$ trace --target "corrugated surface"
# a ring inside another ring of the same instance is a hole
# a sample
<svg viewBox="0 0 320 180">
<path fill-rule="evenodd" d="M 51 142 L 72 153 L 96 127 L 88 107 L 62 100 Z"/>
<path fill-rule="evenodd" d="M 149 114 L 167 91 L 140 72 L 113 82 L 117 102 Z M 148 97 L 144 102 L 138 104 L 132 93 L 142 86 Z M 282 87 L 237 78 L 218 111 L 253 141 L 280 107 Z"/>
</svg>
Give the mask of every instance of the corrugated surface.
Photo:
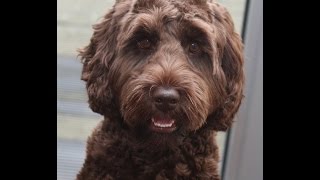
<svg viewBox="0 0 320 180">
<path fill-rule="evenodd" d="M 69 58 L 58 56 L 57 63 L 57 128 L 58 137 L 57 146 L 57 180 L 74 180 L 77 174 L 81 168 L 85 157 L 85 141 L 90 134 L 95 125 L 101 118 L 100 116 L 92 112 L 88 106 L 84 82 L 80 80 L 80 76 L 82 67 L 80 60 L 76 60 L 76 58 Z"/>
<path fill-rule="evenodd" d="M 84 161 L 85 155 L 85 143 L 83 142 L 72 141 L 66 140 L 58 139 L 57 144 L 57 180 L 72 180 L 74 179 L 81 168 Z"/>
</svg>

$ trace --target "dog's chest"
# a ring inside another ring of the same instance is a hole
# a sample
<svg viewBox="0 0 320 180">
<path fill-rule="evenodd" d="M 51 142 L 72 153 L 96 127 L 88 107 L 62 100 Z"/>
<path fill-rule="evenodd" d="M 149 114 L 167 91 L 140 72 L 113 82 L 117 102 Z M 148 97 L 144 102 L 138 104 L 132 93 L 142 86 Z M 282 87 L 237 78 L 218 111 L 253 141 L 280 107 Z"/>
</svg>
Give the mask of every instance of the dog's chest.
<svg viewBox="0 0 320 180">
<path fill-rule="evenodd" d="M 207 168 L 217 161 L 213 159 L 214 155 L 214 147 L 211 147 L 212 143 L 207 143 L 207 144 L 200 142 L 196 143 L 192 141 L 190 141 L 172 150 L 163 151 L 157 152 L 149 152 L 141 150 L 139 151 L 130 150 L 126 157 L 122 156 L 117 158 L 118 163 L 120 161 L 123 167 L 117 167 L 118 171 L 117 176 L 116 174 L 117 179 L 137 179 L 141 180 L 152 179 L 193 179 L 197 179 L 198 175 L 214 175 L 217 169 Z M 212 150 L 208 150 L 209 147 Z M 114 162 L 110 163 L 114 165 Z M 118 172 L 120 168 L 121 172 Z M 209 170 L 211 172 L 205 172 Z"/>
</svg>

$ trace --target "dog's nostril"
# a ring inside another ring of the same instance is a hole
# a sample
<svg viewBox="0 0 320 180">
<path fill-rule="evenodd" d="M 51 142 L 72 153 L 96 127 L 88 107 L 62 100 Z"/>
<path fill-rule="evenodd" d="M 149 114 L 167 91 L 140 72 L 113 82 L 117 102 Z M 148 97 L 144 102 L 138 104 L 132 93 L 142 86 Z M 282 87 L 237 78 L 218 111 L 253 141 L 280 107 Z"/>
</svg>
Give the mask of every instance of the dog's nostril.
<svg viewBox="0 0 320 180">
<path fill-rule="evenodd" d="M 169 87 L 157 87 L 153 93 L 153 98 L 156 106 L 159 110 L 164 111 L 174 110 L 179 101 L 180 97 L 179 92 L 173 88 Z"/>
</svg>

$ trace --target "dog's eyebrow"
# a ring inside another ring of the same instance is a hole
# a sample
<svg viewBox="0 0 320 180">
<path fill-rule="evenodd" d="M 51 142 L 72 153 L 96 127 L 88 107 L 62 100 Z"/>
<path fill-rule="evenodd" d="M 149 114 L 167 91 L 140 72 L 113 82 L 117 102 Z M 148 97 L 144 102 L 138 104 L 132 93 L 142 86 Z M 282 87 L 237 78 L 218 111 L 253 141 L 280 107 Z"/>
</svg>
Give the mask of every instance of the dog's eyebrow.
<svg viewBox="0 0 320 180">
<path fill-rule="evenodd" d="M 190 38 L 191 38 L 194 40 L 195 40 L 206 43 L 210 46 L 213 46 L 213 38 L 211 38 L 215 35 L 213 34 L 214 30 L 211 26 L 204 22 L 201 22 L 201 20 L 193 18 L 191 19 L 185 19 L 180 25 L 184 30 L 184 34 Z"/>
<path fill-rule="evenodd" d="M 206 36 L 211 37 L 213 35 L 214 31 L 213 27 L 208 24 L 208 23 L 202 21 L 204 20 L 197 18 L 192 18 L 194 19 L 187 20 L 191 26 L 191 27 L 200 31 L 204 33 Z"/>
<path fill-rule="evenodd" d="M 153 33 L 158 32 L 161 27 L 159 26 L 158 19 L 148 14 L 141 14 L 131 22 L 126 24 L 126 26 L 124 26 L 124 31 L 126 32 L 124 35 L 124 39 L 128 40 L 128 39 L 132 38 L 133 35 L 138 32 L 145 32 L 151 34 L 155 34 Z"/>
<path fill-rule="evenodd" d="M 215 32 L 214 27 L 209 24 L 198 18 L 193 18 L 189 20 L 187 20 L 188 25 L 189 24 L 189 29 L 193 29 L 199 32 L 200 33 L 197 33 L 195 38 L 196 38 L 200 37 L 200 41 L 203 42 L 207 43 L 209 50 L 213 48 L 214 48 L 214 39 L 213 37 L 215 36 L 214 33 Z"/>
</svg>

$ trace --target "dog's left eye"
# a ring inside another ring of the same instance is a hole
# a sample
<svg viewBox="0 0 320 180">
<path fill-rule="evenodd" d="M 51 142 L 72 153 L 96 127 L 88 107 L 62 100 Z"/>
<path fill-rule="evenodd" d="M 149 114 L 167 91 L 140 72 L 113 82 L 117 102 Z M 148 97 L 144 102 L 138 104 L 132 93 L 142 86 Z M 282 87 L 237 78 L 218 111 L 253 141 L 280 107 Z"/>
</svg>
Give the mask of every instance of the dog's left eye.
<svg viewBox="0 0 320 180">
<path fill-rule="evenodd" d="M 190 44 L 189 51 L 194 54 L 199 53 L 201 49 L 200 48 L 199 44 L 195 42 L 193 42 Z"/>
<path fill-rule="evenodd" d="M 138 42 L 137 44 L 140 49 L 149 49 L 151 46 L 152 45 L 150 40 L 148 39 L 144 39 L 139 41 Z"/>
</svg>

